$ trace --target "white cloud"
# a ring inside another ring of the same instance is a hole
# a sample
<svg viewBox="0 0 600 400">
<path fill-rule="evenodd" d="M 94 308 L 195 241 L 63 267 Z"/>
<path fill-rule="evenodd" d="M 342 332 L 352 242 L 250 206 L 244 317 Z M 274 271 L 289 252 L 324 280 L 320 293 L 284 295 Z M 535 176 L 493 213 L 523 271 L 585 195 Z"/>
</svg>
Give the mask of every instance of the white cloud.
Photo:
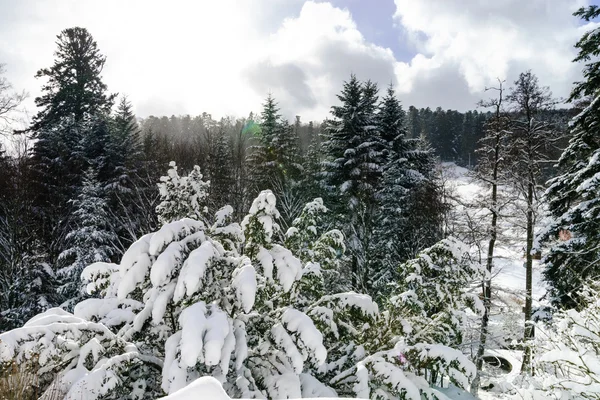
<svg viewBox="0 0 600 400">
<path fill-rule="evenodd" d="M 354 73 L 361 79 L 371 79 L 385 84 L 396 80 L 394 69 L 396 61 L 391 51 L 367 42 L 357 28 L 348 11 L 338 9 L 327 3 L 316 3 L 308 1 L 304 4 L 298 16 L 286 19 L 279 30 L 269 37 L 263 45 L 261 57 L 244 72 L 251 82 L 262 82 L 254 87 L 261 93 L 270 90 L 279 101 L 284 109 L 290 109 L 308 119 L 326 117 L 329 107 L 336 102 L 335 94 L 340 90 L 343 81 L 349 78 L 350 73 Z"/>
<path fill-rule="evenodd" d="M 448 70 L 454 70 L 454 74 L 464 79 L 471 95 L 482 96 L 485 86 L 495 82 L 497 78 L 506 79 L 510 82 L 514 81 L 520 72 L 530 69 L 540 78 L 541 83 L 551 87 L 555 95 L 567 97 L 573 81 L 579 77 L 581 66 L 572 63 L 575 53 L 573 46 L 585 28 L 580 26 L 572 14 L 578 8 L 587 4 L 582 0 L 496 0 L 492 1 L 464 0 L 395 0 L 397 8 L 395 17 L 404 28 L 420 53 L 407 65 L 400 65 L 399 72 L 407 76 L 403 82 L 407 86 L 399 88 L 407 93 L 409 99 L 416 95 L 415 88 L 441 76 L 448 75 Z M 453 104 L 455 93 L 446 93 L 430 85 L 429 92 L 421 95 L 420 101 L 437 98 L 437 103 L 446 107 L 461 107 Z"/>
<path fill-rule="evenodd" d="M 411 40 L 406 44 L 419 53 L 408 63 L 398 62 L 390 50 L 367 41 L 357 27 L 350 13 L 328 3 L 299 0 L 220 0 L 216 1 L 108 0 L 22 0 L 18 2 L 0 0 L 0 61 L 8 64 L 8 77 L 16 87 L 38 95 L 42 82 L 33 78 L 37 69 L 52 65 L 55 35 L 65 28 L 77 25 L 87 27 L 98 42 L 101 51 L 108 57 L 103 77 L 111 90 L 129 95 L 139 115 L 211 112 L 217 116 L 229 114 L 242 115 L 258 110 L 268 92 L 272 92 L 289 118 L 298 113 L 304 120 L 324 118 L 335 101 L 342 83 L 352 71 L 362 79 L 372 78 L 382 86 L 395 81 L 401 99 L 405 105 L 468 109 L 483 95 L 482 89 L 498 77 L 514 80 L 519 72 L 531 68 L 557 95 L 566 96 L 573 81 L 579 77 L 580 66 L 570 63 L 575 54 L 573 45 L 584 29 L 571 14 L 584 0 L 395 0 L 397 7 L 398 37 Z"/>
</svg>

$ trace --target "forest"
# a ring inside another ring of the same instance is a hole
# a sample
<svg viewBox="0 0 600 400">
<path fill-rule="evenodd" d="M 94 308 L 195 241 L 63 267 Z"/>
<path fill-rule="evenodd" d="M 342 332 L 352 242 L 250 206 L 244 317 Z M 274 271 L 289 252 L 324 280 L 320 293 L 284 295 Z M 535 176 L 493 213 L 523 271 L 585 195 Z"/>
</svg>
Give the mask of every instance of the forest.
<svg viewBox="0 0 600 400">
<path fill-rule="evenodd" d="M 259 113 L 216 119 L 210 114 L 137 117 L 127 96 L 111 92 L 101 76 L 108 60 L 87 28 L 71 27 L 57 34 L 53 64 L 37 70 L 42 95 L 35 98 L 36 113 L 22 129 L 15 124 L 25 95 L 0 74 L 0 399 L 227 399 L 234 398 L 507 399 L 600 399 L 600 134 L 600 27 L 586 32 L 575 45 L 583 79 L 574 85 L 569 99 L 557 99 L 532 70 L 522 71 L 514 82 L 498 79 L 478 106 L 467 112 L 404 105 L 393 85 L 382 87 L 367 77 L 347 76 L 324 121 L 286 120 L 275 97 L 267 92 Z M 600 6 L 580 8 L 574 15 L 588 22 L 600 16 Z"/>
</svg>

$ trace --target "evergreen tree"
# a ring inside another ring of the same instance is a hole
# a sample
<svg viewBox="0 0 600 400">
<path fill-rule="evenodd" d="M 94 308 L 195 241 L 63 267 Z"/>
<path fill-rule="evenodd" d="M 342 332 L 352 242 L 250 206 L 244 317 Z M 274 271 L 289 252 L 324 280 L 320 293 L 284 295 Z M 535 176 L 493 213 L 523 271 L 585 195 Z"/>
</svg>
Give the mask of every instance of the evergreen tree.
<svg viewBox="0 0 600 400">
<path fill-rule="evenodd" d="M 375 243 L 377 243 L 378 262 L 371 278 L 378 291 L 384 289 L 392 279 L 393 270 L 402 258 L 401 239 L 406 233 L 406 211 L 409 193 L 418 181 L 424 178 L 420 173 L 411 169 L 409 158 L 409 144 L 405 127 L 405 114 L 395 94 L 391 84 L 384 99 L 382 99 L 378 116 L 378 122 L 383 151 L 384 162 L 381 188 L 378 193 L 379 207 L 375 232 Z"/>
<path fill-rule="evenodd" d="M 227 204 L 230 204 L 232 199 L 231 192 L 234 183 L 233 176 L 233 159 L 232 144 L 229 136 L 225 129 L 225 120 L 220 120 L 214 153 L 208 167 L 208 177 L 211 184 L 209 189 L 210 193 L 210 198 L 211 210 L 215 211 Z"/>
<path fill-rule="evenodd" d="M 350 80 L 344 83 L 342 92 L 338 95 L 341 105 L 332 107 L 333 118 L 325 126 L 327 140 L 324 144 L 326 157 L 324 164 L 324 176 L 331 204 L 337 214 L 344 219 L 344 233 L 347 239 L 351 259 L 353 288 L 368 290 L 370 283 L 370 267 L 373 262 L 372 239 L 375 213 L 377 208 L 376 195 L 383 168 L 383 150 L 376 119 L 377 97 L 377 86 L 369 81 L 363 84 L 352 74 Z"/>
<path fill-rule="evenodd" d="M 35 77 L 48 78 L 42 89 L 42 95 L 36 99 L 36 105 L 41 108 L 35 116 L 29 129 L 35 139 L 31 161 L 33 166 L 35 187 L 35 211 L 37 215 L 39 235 L 43 238 L 50 260 L 54 259 L 63 249 L 62 244 L 69 225 L 70 205 L 68 201 L 77 195 L 85 169 L 91 165 L 96 168 L 101 182 L 112 173 L 112 169 L 106 158 L 107 149 L 111 147 L 108 137 L 108 129 L 105 125 L 105 118 L 110 112 L 115 97 L 106 93 L 106 85 L 102 82 L 101 73 L 106 58 L 101 55 L 94 40 L 86 29 L 76 27 L 63 30 L 58 37 L 54 63 L 51 67 L 39 70 Z"/>
<path fill-rule="evenodd" d="M 407 138 L 405 123 L 406 116 L 391 85 L 381 104 L 378 116 L 379 126 L 385 158 L 382 180 L 377 196 L 379 205 L 374 241 L 377 245 L 377 260 L 376 270 L 371 275 L 378 296 L 382 294 L 389 282 L 395 280 L 395 271 L 398 261 L 406 260 L 415 256 L 417 252 L 441 240 L 440 229 L 440 219 L 444 209 L 433 173 L 435 161 L 433 154 L 420 140 Z"/>
<path fill-rule="evenodd" d="M 106 199 L 104 198 L 102 188 L 97 179 L 96 171 L 92 168 L 88 168 L 85 173 L 80 194 L 72 202 L 74 211 L 73 216 L 74 229 L 66 235 L 66 249 L 59 255 L 58 262 L 61 268 L 56 272 L 59 280 L 59 292 L 63 298 L 66 306 L 70 308 L 84 297 L 83 287 L 80 276 L 85 267 L 96 262 L 108 262 L 114 251 L 114 242 L 116 238 L 109 225 Z"/>
<path fill-rule="evenodd" d="M 170 162 L 167 176 L 160 177 L 160 183 L 158 184 L 161 203 L 156 207 L 159 223 L 164 224 L 186 218 L 191 218 L 202 221 L 206 221 L 208 193 L 210 182 L 205 182 L 198 166 L 195 166 L 193 170 L 186 176 L 179 176 L 175 162 Z"/>
<path fill-rule="evenodd" d="M 282 221 L 285 226 L 290 226 L 293 220 L 301 211 L 304 198 L 299 192 L 299 184 L 303 167 L 300 161 L 299 139 L 293 126 L 282 118 L 274 98 L 270 94 L 263 106 L 263 111 L 261 115 L 260 133 L 257 146 L 253 146 L 250 162 L 252 170 L 254 184 L 257 191 L 267 189 L 272 190 L 280 200 L 280 207 L 282 214 Z"/>
<path fill-rule="evenodd" d="M 35 99 L 36 105 L 42 108 L 34 117 L 30 130 L 36 133 L 41 130 L 53 127 L 65 118 L 72 118 L 77 123 L 82 121 L 88 116 L 100 113 L 109 114 L 115 95 L 106 94 L 107 86 L 102 82 L 101 74 L 106 58 L 100 52 L 94 39 L 85 28 L 75 27 L 63 30 L 57 37 L 55 59 L 53 67 L 40 69 L 36 74 L 36 78 L 47 78 L 48 82 L 42 87 L 43 94 Z"/>
<path fill-rule="evenodd" d="M 407 261 L 398 267 L 398 279 L 393 286 L 394 293 L 398 296 L 392 296 L 391 301 L 395 313 L 399 313 L 412 327 L 408 333 L 414 333 L 406 338 L 412 344 L 423 342 L 432 344 L 437 343 L 458 347 L 462 342 L 462 323 L 466 315 L 463 313 L 469 308 L 477 312 L 482 308 L 478 296 L 466 290 L 471 286 L 475 286 L 483 277 L 483 269 L 480 264 L 471 260 L 468 247 L 451 236 L 418 253 L 417 258 Z"/>
<path fill-rule="evenodd" d="M 277 105 L 273 97 L 270 94 L 263 105 L 263 110 L 261 116 L 261 120 L 258 131 L 255 135 L 254 139 L 257 143 L 252 147 L 249 162 L 252 168 L 251 175 L 252 183 L 256 192 L 267 189 L 271 189 L 275 180 L 281 179 L 280 171 L 277 162 L 277 156 L 274 141 L 278 135 L 278 131 L 282 129 L 282 122 Z"/>
<path fill-rule="evenodd" d="M 62 250 L 64 240 L 68 227 L 71 207 L 69 200 L 75 197 L 81 182 L 80 172 L 85 163 L 81 149 L 85 126 L 84 123 L 75 123 L 71 117 L 66 119 L 51 128 L 44 129 L 38 132 L 37 139 L 34 145 L 31 161 L 34 206 L 33 210 L 38 221 L 37 228 L 38 234 L 45 245 L 50 260 L 54 260 Z"/>
<path fill-rule="evenodd" d="M 309 132 L 311 139 L 304 158 L 303 173 L 303 178 L 300 183 L 300 189 L 307 198 L 315 198 L 323 194 L 322 175 L 322 164 L 323 152 L 320 137 L 314 131 L 312 120 L 309 124 Z"/>
<path fill-rule="evenodd" d="M 124 95 L 119 103 L 113 118 L 113 122 L 111 132 L 111 141 L 110 157 L 114 170 L 112 180 L 106 183 L 110 188 L 110 192 L 122 193 L 126 193 L 130 191 L 134 180 L 139 171 L 142 155 L 142 145 L 140 135 L 140 130 L 130 102 Z"/>
<path fill-rule="evenodd" d="M 541 240 L 551 244 L 550 252 L 544 259 L 545 268 L 544 277 L 551 287 L 552 301 L 557 305 L 568 308 L 585 306 L 585 300 L 579 297 L 581 288 L 600 273 L 598 262 L 600 238 L 600 187 L 599 183 L 600 171 L 600 142 L 598 134 L 600 119 L 600 63 L 596 59 L 600 51 L 600 29 L 596 28 L 585 33 L 575 46 L 580 50 L 575 62 L 586 62 L 583 73 L 585 80 L 576 84 L 571 94 L 570 101 L 587 99 L 591 101 L 570 123 L 571 138 L 568 146 L 561 155 L 558 164 L 560 174 L 548 182 L 549 186 L 545 195 L 548 200 L 553 221 L 541 235 Z M 600 15 L 600 8 L 596 6 L 578 9 L 575 14 L 588 22 Z"/>
</svg>

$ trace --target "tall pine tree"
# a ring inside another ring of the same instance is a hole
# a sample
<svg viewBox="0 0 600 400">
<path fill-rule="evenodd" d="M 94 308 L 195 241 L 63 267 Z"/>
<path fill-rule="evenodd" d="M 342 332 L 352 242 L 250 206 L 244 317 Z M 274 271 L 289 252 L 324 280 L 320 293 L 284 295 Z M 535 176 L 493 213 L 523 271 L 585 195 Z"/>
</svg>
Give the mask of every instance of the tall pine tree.
<svg viewBox="0 0 600 400">
<path fill-rule="evenodd" d="M 102 82 L 101 73 L 106 59 L 100 52 L 95 41 L 85 28 L 76 27 L 63 30 L 58 36 L 54 64 L 49 68 L 43 68 L 37 72 L 36 77 L 48 79 L 42 87 L 42 95 L 34 100 L 40 109 L 33 119 L 33 123 L 28 130 L 36 140 L 31 161 L 33 165 L 36 198 L 35 202 L 38 219 L 39 235 L 47 241 L 48 254 L 52 262 L 60 252 L 67 229 L 71 209 L 68 200 L 75 197 L 82 180 L 83 173 L 89 165 L 94 165 L 101 177 L 108 175 L 111 169 L 104 158 L 110 143 L 96 139 L 95 135 L 107 136 L 107 130 L 102 125 L 102 121 L 110 112 L 115 95 L 108 94 L 106 85 Z M 90 155 L 94 160 L 86 159 Z M 92 138 L 91 143 L 84 143 Z"/>
<path fill-rule="evenodd" d="M 370 270 L 373 263 L 373 237 L 374 219 L 377 208 L 376 194 L 383 169 L 383 151 L 376 116 L 378 93 L 377 86 L 371 82 L 362 83 L 352 74 L 350 80 L 344 83 L 342 92 L 338 95 L 341 105 L 332 107 L 331 113 L 333 118 L 325 124 L 326 136 L 327 140 L 324 144 L 326 157 L 324 164 L 324 176 L 331 206 L 343 223 L 352 265 L 352 283 L 354 289 L 365 289 L 368 293 L 371 282 Z"/>
</svg>

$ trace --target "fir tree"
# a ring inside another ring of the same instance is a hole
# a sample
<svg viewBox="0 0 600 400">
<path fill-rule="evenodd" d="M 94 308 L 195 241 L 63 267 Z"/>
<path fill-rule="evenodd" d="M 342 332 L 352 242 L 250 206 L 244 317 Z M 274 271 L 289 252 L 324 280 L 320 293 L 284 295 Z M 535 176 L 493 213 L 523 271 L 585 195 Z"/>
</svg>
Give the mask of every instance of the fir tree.
<svg viewBox="0 0 600 400">
<path fill-rule="evenodd" d="M 114 115 L 111 133 L 111 137 L 110 162 L 113 166 L 114 170 L 112 179 L 107 184 L 111 189 L 117 193 L 124 193 L 129 192 L 138 172 L 140 166 L 142 155 L 142 145 L 140 135 L 140 130 L 130 102 L 123 95 Z"/>
<path fill-rule="evenodd" d="M 278 167 L 276 150 L 274 141 L 282 127 L 281 115 L 279 113 L 279 109 L 273 97 L 270 94 L 263 105 L 259 130 L 253 139 L 258 142 L 252 147 L 249 162 L 252 167 L 251 175 L 252 183 L 256 192 L 267 189 L 271 189 L 275 180 L 281 179 L 281 172 Z"/>
<path fill-rule="evenodd" d="M 42 87 L 43 95 L 35 99 L 36 105 L 42 108 L 34 118 L 30 130 L 35 132 L 52 127 L 65 118 L 72 118 L 76 123 L 80 122 L 90 115 L 101 113 L 109 114 L 115 95 L 106 94 L 107 86 L 102 82 L 101 74 L 106 58 L 100 52 L 94 39 L 85 28 L 75 27 L 63 30 L 57 37 L 55 59 L 53 67 L 40 69 L 36 74 L 36 78 L 47 78 L 48 82 Z"/>
<path fill-rule="evenodd" d="M 219 124 L 214 153 L 208 166 L 208 177 L 211 183 L 209 190 L 210 203 L 212 211 L 216 211 L 225 205 L 230 203 L 232 199 L 231 192 L 234 183 L 233 176 L 233 159 L 232 144 L 229 136 L 225 129 L 225 121 L 221 120 Z"/>
<path fill-rule="evenodd" d="M 46 242 L 46 246 L 49 257 L 53 260 L 63 249 L 63 240 L 68 229 L 68 223 L 70 212 L 69 200 L 75 197 L 82 180 L 83 173 L 90 164 L 97 168 L 101 182 L 110 174 L 111 167 L 105 158 L 107 151 L 111 146 L 108 140 L 108 129 L 102 125 L 104 119 L 110 112 L 113 103 L 114 95 L 106 94 L 107 86 L 102 82 L 101 74 L 106 58 L 101 55 L 94 40 L 86 29 L 77 27 L 63 30 L 58 37 L 54 63 L 51 67 L 39 70 L 36 77 L 48 79 L 42 88 L 42 95 L 36 99 L 36 105 L 41 108 L 35 116 L 29 129 L 36 141 L 33 146 L 32 162 L 36 197 L 35 202 L 35 210 L 38 220 L 39 234 Z"/>
<path fill-rule="evenodd" d="M 260 134 L 258 138 L 258 144 L 253 147 L 250 160 L 255 190 L 270 189 L 281 199 L 282 222 L 289 227 L 293 220 L 301 211 L 304 198 L 299 192 L 299 184 L 301 177 L 302 165 L 300 159 L 299 139 L 293 126 L 279 115 L 279 109 L 273 97 L 269 95 L 263 106 L 263 111 L 261 115 Z"/>
<path fill-rule="evenodd" d="M 372 263 L 372 239 L 374 216 L 376 209 L 376 194 L 381 177 L 383 160 L 380 138 L 376 120 L 377 86 L 369 81 L 362 85 L 353 74 L 349 81 L 345 82 L 342 92 L 338 97 L 342 104 L 332 107 L 333 120 L 327 121 L 325 126 L 327 139 L 325 143 L 326 160 L 324 164 L 324 175 L 331 202 L 336 213 L 347 221 L 344 230 L 348 243 L 348 249 L 351 255 L 353 287 L 368 289 L 370 278 L 370 267 Z"/>
<path fill-rule="evenodd" d="M 398 261 L 406 260 L 415 256 L 417 252 L 441 240 L 439 233 L 439 221 L 443 208 L 436 184 L 433 178 L 434 162 L 433 153 L 429 150 L 417 139 L 407 138 L 405 114 L 395 94 L 391 84 L 386 95 L 381 102 L 378 117 L 379 130 L 381 136 L 384 159 L 382 179 L 377 195 L 379 207 L 376 218 L 375 239 L 377 250 L 377 263 L 371 277 L 374 294 L 381 295 L 390 282 L 395 279 L 395 271 Z"/>
<path fill-rule="evenodd" d="M 548 200 L 553 221 L 541 235 L 541 240 L 551 244 L 550 252 L 544 259 L 545 268 L 544 277 L 551 287 L 552 301 L 557 305 L 568 308 L 585 306 L 585 299 L 579 297 L 580 289 L 592 279 L 596 278 L 600 272 L 598 261 L 600 238 L 600 227 L 598 223 L 600 216 L 600 187 L 599 183 L 600 171 L 600 141 L 598 135 L 598 128 L 600 121 L 600 63 L 596 59 L 600 51 L 600 29 L 596 28 L 584 34 L 576 46 L 579 50 L 576 62 L 586 62 L 583 73 L 585 80 L 576 84 L 571 94 L 570 101 L 585 99 L 592 100 L 570 123 L 571 138 L 568 146 L 561 155 L 558 164 L 561 173 L 551 180 L 545 195 Z M 600 15 L 600 8 L 596 6 L 578 9 L 575 15 L 589 21 Z"/>
<path fill-rule="evenodd" d="M 58 262 L 61 268 L 56 272 L 60 283 L 59 292 L 63 298 L 66 306 L 70 308 L 84 297 L 84 293 L 80 276 L 84 268 L 92 263 L 109 261 L 114 252 L 114 242 L 116 238 L 109 225 L 106 199 L 103 196 L 102 188 L 96 177 L 96 171 L 92 168 L 88 168 L 85 174 L 80 194 L 72 202 L 74 211 L 73 216 L 74 229 L 66 235 L 66 249 L 59 255 Z"/>
</svg>

